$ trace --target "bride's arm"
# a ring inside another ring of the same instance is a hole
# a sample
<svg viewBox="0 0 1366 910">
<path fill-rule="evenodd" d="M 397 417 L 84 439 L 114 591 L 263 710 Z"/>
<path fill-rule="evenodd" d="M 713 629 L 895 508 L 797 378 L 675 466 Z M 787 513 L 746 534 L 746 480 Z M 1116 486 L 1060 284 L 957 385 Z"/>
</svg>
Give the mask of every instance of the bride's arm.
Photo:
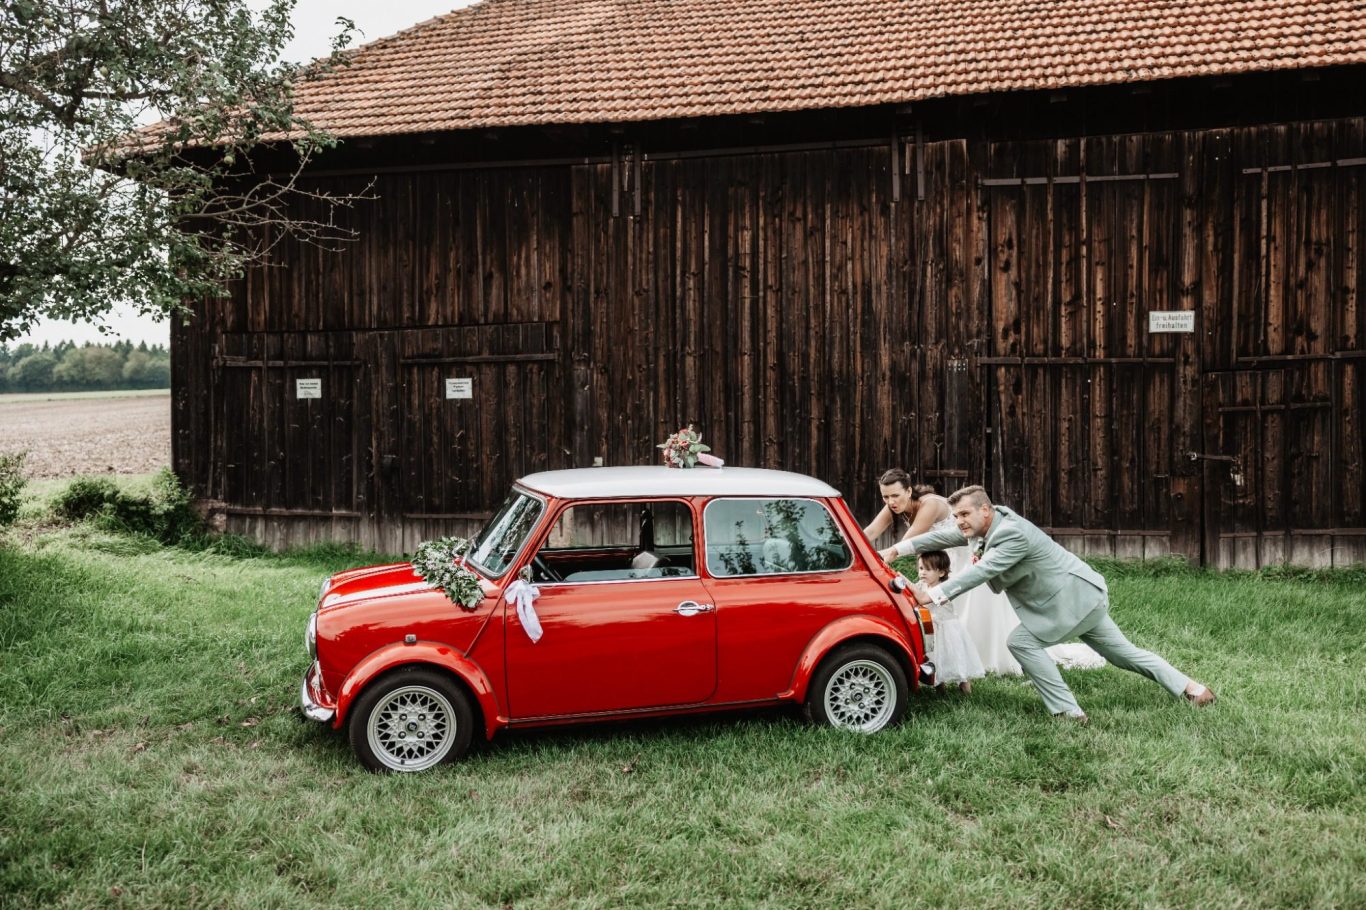
<svg viewBox="0 0 1366 910">
<path fill-rule="evenodd" d="M 929 532 L 935 522 L 941 517 L 936 509 L 932 507 L 934 500 L 922 501 L 922 502 L 910 524 L 910 526 L 898 543 L 904 542 L 921 535 Z M 881 558 L 889 563 L 898 556 L 897 543 L 884 550 L 878 551 Z M 875 538 L 869 537 L 870 541 Z"/>
</svg>

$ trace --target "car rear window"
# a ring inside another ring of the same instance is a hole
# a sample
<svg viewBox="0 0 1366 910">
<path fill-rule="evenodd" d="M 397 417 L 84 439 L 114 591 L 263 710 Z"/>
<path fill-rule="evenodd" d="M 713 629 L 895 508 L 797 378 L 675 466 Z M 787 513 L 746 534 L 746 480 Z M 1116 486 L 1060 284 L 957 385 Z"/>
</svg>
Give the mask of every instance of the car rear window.
<svg viewBox="0 0 1366 910">
<path fill-rule="evenodd" d="M 707 505 L 704 515 L 706 559 L 709 572 L 717 577 L 827 571 L 848 568 L 852 563 L 852 554 L 833 516 L 824 504 L 810 499 L 717 499 Z"/>
</svg>

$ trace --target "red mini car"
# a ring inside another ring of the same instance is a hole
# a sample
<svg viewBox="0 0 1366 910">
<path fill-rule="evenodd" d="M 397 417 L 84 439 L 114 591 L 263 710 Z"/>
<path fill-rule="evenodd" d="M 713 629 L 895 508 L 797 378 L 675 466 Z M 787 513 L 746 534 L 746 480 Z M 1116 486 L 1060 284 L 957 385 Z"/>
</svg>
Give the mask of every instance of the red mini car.
<svg viewBox="0 0 1366 910">
<path fill-rule="evenodd" d="M 499 729 L 709 711 L 796 701 L 812 721 L 871 734 L 899 720 L 911 688 L 928 678 L 922 613 L 900 590 L 904 582 L 877 557 L 836 490 L 812 478 L 780 471 L 734 468 L 616 467 L 545 472 L 524 477 L 471 544 L 466 564 L 478 573 L 484 597 L 472 610 L 454 604 L 404 563 L 349 570 L 326 579 L 305 636 L 310 659 L 300 695 L 305 716 L 347 730 L 361 762 L 375 770 L 420 771 L 464 755 L 476 733 L 489 738 Z M 534 617 L 523 614 L 503 595 L 519 577 L 535 586 Z"/>
</svg>

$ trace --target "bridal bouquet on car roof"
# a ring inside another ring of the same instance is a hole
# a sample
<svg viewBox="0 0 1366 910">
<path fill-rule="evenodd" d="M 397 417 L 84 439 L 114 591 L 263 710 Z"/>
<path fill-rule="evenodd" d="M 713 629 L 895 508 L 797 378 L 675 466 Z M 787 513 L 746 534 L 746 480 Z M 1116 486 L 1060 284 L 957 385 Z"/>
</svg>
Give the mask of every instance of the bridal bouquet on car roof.
<svg viewBox="0 0 1366 910">
<path fill-rule="evenodd" d="M 699 464 L 720 468 L 725 464 L 723 460 L 709 454 L 711 448 L 701 442 L 701 436 L 693 425 L 688 425 L 672 435 L 656 447 L 662 450 L 664 466 L 676 468 L 692 468 Z"/>
</svg>

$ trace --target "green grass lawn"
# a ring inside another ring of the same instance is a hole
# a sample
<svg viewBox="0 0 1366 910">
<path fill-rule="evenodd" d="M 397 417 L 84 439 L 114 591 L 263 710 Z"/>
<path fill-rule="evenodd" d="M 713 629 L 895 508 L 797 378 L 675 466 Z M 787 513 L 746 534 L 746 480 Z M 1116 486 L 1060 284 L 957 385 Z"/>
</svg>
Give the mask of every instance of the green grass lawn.
<svg viewBox="0 0 1366 910">
<path fill-rule="evenodd" d="M 629 907 L 904 908 L 965 907 L 1359 907 L 1366 903 L 1366 731 L 1363 719 L 1366 572 L 1219 575 L 1179 569 L 1108 566 L 1117 620 L 1131 637 L 1214 687 L 1221 700 L 1203 711 L 1172 700 L 1152 682 L 1112 669 L 1067 674 L 1093 721 L 1087 729 L 1052 721 L 1019 679 L 987 679 L 969 696 L 915 697 L 907 723 L 869 738 L 811 728 L 784 711 L 502 736 L 464 762 L 412 777 L 364 773 L 339 735 L 300 719 L 295 700 L 305 661 L 301 636 L 321 575 L 358 561 L 344 550 L 249 558 L 183 551 L 77 528 L 32 528 L 0 544 L 0 907 L 491 908 Z"/>
<path fill-rule="evenodd" d="M 20 520 L 41 524 L 49 512 L 52 499 L 72 483 L 72 477 L 30 479 L 24 485 L 20 500 Z M 144 474 L 123 474 L 83 475 L 90 477 L 99 477 L 107 479 L 126 492 L 143 495 L 151 486 L 154 474 Z"/>
</svg>

